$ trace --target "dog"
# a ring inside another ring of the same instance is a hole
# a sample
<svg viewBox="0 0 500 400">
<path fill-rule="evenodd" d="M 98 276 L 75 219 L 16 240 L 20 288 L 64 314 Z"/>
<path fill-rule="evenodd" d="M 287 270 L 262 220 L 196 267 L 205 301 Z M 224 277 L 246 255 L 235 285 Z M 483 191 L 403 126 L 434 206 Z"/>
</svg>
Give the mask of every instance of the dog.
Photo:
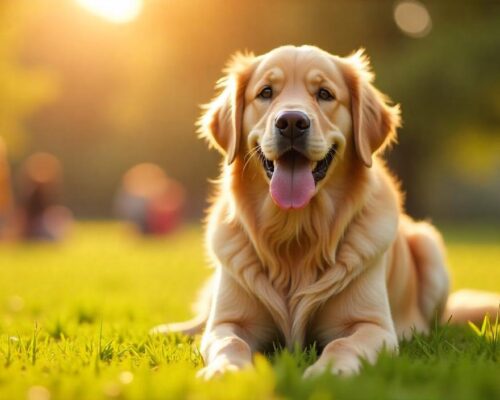
<svg viewBox="0 0 500 400">
<path fill-rule="evenodd" d="M 443 320 L 456 313 L 461 321 L 479 318 L 485 311 L 496 312 L 500 298 L 497 294 L 485 294 L 478 303 L 474 293 L 463 292 L 448 300 L 449 284 L 443 241 L 438 231 L 427 222 L 416 222 L 404 213 L 402 192 L 379 155 L 395 140 L 400 121 L 400 108 L 374 87 L 369 61 L 361 50 L 347 57 L 339 57 L 312 46 L 283 46 L 263 55 L 237 54 L 229 61 L 224 78 L 217 83 L 218 95 L 206 108 L 199 122 L 200 135 L 225 156 L 215 198 L 208 214 L 206 237 L 208 255 L 215 268 L 214 278 L 206 291 L 210 299 L 208 309 L 191 322 L 158 326 L 154 333 L 180 331 L 192 334 L 205 327 L 200 348 L 206 365 L 198 374 L 206 379 L 251 365 L 253 354 L 276 342 L 290 348 L 315 342 L 322 351 L 317 361 L 304 372 L 306 377 L 329 371 L 335 374 L 356 374 L 360 369 L 363 359 L 374 364 L 381 350 L 397 353 L 398 339 L 408 338 L 415 332 L 428 332 L 435 319 Z"/>
</svg>

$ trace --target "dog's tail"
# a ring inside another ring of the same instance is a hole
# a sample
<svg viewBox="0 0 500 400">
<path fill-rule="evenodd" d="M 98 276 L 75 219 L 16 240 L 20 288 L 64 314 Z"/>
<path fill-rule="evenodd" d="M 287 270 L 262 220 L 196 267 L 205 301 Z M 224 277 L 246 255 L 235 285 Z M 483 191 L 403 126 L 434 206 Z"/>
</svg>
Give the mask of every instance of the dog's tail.
<svg viewBox="0 0 500 400">
<path fill-rule="evenodd" d="M 155 327 L 150 330 L 150 334 L 156 335 L 159 334 L 180 333 L 191 336 L 195 335 L 202 332 L 207 322 L 210 310 L 210 305 L 212 301 L 214 282 L 214 276 L 204 284 L 198 295 L 198 300 L 194 305 L 194 310 L 197 316 L 190 320 L 182 322 L 162 324 Z"/>
<path fill-rule="evenodd" d="M 199 315 L 194 318 L 190 320 L 176 323 L 162 324 L 155 327 L 150 330 L 150 334 L 157 335 L 159 334 L 180 333 L 191 336 L 195 335 L 201 332 L 204 328 L 206 324 L 207 318 L 203 315 Z"/>
<path fill-rule="evenodd" d="M 448 322 L 461 324 L 471 322 L 479 325 L 487 314 L 493 318 L 500 312 L 500 293 L 487 292 L 468 289 L 464 289 L 450 294 L 443 315 L 443 322 Z"/>
</svg>

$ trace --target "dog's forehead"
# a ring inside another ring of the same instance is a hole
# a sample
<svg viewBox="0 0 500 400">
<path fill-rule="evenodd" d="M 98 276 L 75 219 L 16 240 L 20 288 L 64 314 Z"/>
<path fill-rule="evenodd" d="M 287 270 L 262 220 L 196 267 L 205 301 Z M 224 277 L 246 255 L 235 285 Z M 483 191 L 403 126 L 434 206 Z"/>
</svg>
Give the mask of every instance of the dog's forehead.
<svg viewBox="0 0 500 400">
<path fill-rule="evenodd" d="M 312 46 L 303 46 L 299 47 L 291 46 L 284 46 L 271 51 L 259 57 L 260 62 L 251 79 L 250 84 L 258 82 L 264 79 L 270 82 L 288 79 L 291 77 L 302 80 L 312 82 L 327 79 L 332 81 L 340 85 L 344 84 L 343 76 L 336 57 L 324 51 Z"/>
</svg>

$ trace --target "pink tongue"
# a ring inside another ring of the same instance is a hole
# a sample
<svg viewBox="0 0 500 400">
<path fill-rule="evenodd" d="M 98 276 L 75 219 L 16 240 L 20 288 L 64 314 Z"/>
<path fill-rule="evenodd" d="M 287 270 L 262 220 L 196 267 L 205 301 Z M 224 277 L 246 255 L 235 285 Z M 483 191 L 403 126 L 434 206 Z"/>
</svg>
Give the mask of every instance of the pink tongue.
<svg viewBox="0 0 500 400">
<path fill-rule="evenodd" d="M 299 209 L 304 207 L 309 203 L 315 192 L 315 184 L 311 169 L 309 160 L 298 153 L 290 152 L 279 159 L 275 161 L 275 166 L 270 185 L 270 194 L 275 203 L 282 209 Z"/>
</svg>

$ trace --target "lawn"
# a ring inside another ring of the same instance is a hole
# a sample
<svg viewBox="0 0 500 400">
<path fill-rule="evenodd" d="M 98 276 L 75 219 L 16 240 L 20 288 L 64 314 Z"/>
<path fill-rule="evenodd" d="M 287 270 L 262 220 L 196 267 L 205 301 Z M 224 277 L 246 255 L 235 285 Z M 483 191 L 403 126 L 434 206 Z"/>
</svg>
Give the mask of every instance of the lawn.
<svg viewBox="0 0 500 400">
<path fill-rule="evenodd" d="M 366 366 L 360 376 L 354 378 L 322 377 L 307 381 L 301 379 L 302 370 L 316 357 L 314 351 L 278 352 L 256 358 L 256 369 L 225 377 L 208 383 L 197 380 L 194 373 L 202 364 L 197 348 L 198 340 L 174 335 L 167 337 L 149 337 L 148 330 L 155 324 L 191 317 L 190 304 L 203 281 L 210 273 L 204 262 L 201 229 L 196 227 L 187 228 L 174 237 L 163 239 L 143 239 L 130 234 L 120 225 L 109 223 L 79 223 L 68 242 L 58 244 L 0 244 L 0 399 L 52 400 L 57 399 L 167 399 L 178 398 L 201 399 L 265 399 L 269 398 L 354 399 L 489 399 L 500 398 L 500 345 L 491 338 L 481 337 L 469 327 L 437 327 L 429 338 L 418 337 L 402 345 L 400 357 L 382 356 L 376 366 Z M 454 288 L 468 287 L 500 291 L 500 229 L 477 227 L 445 227 Z"/>
</svg>

